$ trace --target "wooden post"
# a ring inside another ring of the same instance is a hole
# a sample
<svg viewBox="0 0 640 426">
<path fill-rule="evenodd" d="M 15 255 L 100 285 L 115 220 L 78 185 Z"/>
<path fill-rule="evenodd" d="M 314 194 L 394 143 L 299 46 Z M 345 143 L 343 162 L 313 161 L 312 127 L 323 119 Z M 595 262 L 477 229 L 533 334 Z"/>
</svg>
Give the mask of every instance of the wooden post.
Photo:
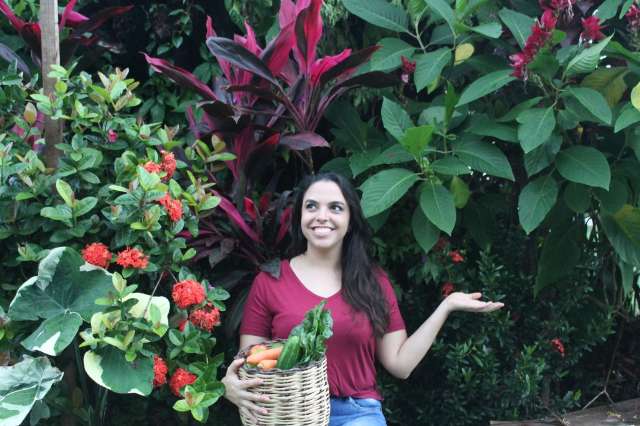
<svg viewBox="0 0 640 426">
<path fill-rule="evenodd" d="M 60 48 L 58 22 L 58 0 L 41 0 L 40 5 L 41 51 L 42 65 L 41 71 L 43 83 L 44 95 L 51 96 L 55 91 L 54 87 L 56 80 L 47 76 L 52 65 L 60 65 Z M 62 123 L 58 120 L 52 120 L 48 117 L 45 117 L 44 129 L 45 143 L 43 155 L 46 166 L 52 168 L 57 168 L 60 151 L 54 146 L 62 141 Z"/>
</svg>

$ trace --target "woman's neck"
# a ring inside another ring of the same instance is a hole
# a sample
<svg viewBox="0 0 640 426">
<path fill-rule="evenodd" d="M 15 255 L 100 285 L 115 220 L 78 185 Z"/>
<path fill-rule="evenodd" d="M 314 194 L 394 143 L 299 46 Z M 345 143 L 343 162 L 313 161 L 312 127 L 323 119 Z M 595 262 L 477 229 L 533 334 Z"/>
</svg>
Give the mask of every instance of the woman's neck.
<svg viewBox="0 0 640 426">
<path fill-rule="evenodd" d="M 328 251 L 321 251 L 311 247 L 307 247 L 307 250 L 301 255 L 303 262 L 307 262 L 317 268 L 326 269 L 330 269 L 336 271 L 341 271 L 341 253 L 340 249 Z"/>
</svg>

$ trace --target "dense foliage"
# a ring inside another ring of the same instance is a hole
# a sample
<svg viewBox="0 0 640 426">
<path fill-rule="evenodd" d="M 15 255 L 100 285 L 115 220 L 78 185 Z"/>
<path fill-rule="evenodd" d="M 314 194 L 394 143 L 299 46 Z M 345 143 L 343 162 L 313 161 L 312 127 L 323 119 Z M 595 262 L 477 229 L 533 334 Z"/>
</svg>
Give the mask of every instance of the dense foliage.
<svg viewBox="0 0 640 426">
<path fill-rule="evenodd" d="M 62 11 L 67 67 L 55 69 L 56 94 L 41 95 L 37 66 L 37 2 L 29 0 L 0 1 L 6 20 L 0 20 L 0 237 L 3 245 L 0 308 L 0 418 L 5 415 L 4 396 L 38 381 L 44 385 L 15 416 L 65 418 L 89 424 L 106 424 L 113 405 L 131 421 L 187 421 L 188 417 L 159 409 L 166 406 L 212 424 L 238 424 L 237 413 L 226 403 L 215 404 L 221 394 L 220 367 L 237 352 L 236 332 L 249 283 L 259 269 L 275 274 L 288 242 L 291 190 L 305 173 L 327 169 L 347 175 L 361 188 L 363 209 L 375 231 L 375 257 L 392 276 L 409 330 L 415 330 L 450 291 L 479 291 L 506 304 L 506 310 L 481 318 L 454 313 L 427 358 L 405 383 L 380 373 L 389 424 L 478 425 L 490 420 L 556 416 L 586 404 L 604 388 L 614 400 L 638 396 L 637 336 L 640 293 L 640 9 L 633 0 L 580 1 L 310 0 L 197 2 L 189 0 L 127 3 L 100 1 L 68 2 Z M 55 169 L 43 159 L 42 121 L 45 114 L 63 122 L 64 139 Z M 70 296 L 58 308 L 32 312 L 27 306 L 49 300 L 50 283 L 60 281 Z M 126 392 L 153 396 L 136 404 Z"/>
</svg>

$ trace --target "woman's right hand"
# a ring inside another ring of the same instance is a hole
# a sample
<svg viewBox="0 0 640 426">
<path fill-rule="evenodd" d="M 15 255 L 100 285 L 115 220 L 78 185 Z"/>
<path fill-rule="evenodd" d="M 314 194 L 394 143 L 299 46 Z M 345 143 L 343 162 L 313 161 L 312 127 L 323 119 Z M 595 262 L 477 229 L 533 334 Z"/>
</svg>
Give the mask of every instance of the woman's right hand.
<svg viewBox="0 0 640 426">
<path fill-rule="evenodd" d="M 242 380 L 239 378 L 238 371 L 246 359 L 240 358 L 233 361 L 228 368 L 225 376 L 221 381 L 225 387 L 225 398 L 234 404 L 257 424 L 256 413 L 267 414 L 267 410 L 256 405 L 255 402 L 262 401 L 269 401 L 268 395 L 262 395 L 250 392 L 248 389 L 262 384 L 262 380 L 257 378 L 249 380 Z"/>
</svg>

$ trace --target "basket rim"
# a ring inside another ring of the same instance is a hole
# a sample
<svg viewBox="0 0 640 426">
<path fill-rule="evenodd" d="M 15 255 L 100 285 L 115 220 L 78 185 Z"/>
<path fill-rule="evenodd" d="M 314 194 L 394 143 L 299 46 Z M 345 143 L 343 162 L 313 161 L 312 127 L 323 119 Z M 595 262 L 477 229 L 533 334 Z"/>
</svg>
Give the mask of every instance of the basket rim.
<svg viewBox="0 0 640 426">
<path fill-rule="evenodd" d="M 260 370 L 256 367 L 247 367 L 246 361 L 241 367 L 246 373 L 251 374 L 277 375 L 280 374 L 290 374 L 318 367 L 326 360 L 326 352 L 319 360 L 311 361 L 303 365 L 284 370 L 276 367 L 267 371 Z M 241 350 L 234 356 L 234 360 L 247 357 L 247 351 L 253 346 L 261 344 L 270 344 L 282 342 L 286 342 L 287 339 L 272 339 L 253 344 L 248 348 Z"/>
</svg>

